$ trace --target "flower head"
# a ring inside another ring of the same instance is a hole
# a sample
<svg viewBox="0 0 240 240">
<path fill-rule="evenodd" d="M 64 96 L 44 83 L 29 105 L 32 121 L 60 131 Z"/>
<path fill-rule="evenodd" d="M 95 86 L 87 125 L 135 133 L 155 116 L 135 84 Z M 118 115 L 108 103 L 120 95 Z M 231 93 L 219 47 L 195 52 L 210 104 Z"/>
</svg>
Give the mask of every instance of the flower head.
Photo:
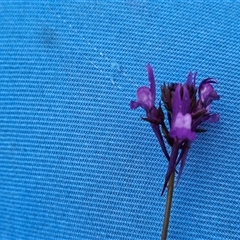
<svg viewBox="0 0 240 240">
<path fill-rule="evenodd" d="M 170 128 L 168 131 L 164 121 L 164 113 L 161 108 L 161 103 L 157 109 L 154 104 L 155 103 L 156 87 L 153 71 L 151 65 L 148 64 L 147 69 L 148 75 L 148 79 L 150 83 L 150 87 L 142 86 L 137 91 L 137 101 L 131 101 L 130 104 L 131 109 L 137 109 L 140 105 L 146 112 L 146 118 L 142 118 L 150 123 L 152 128 L 168 161 L 168 167 L 162 193 L 162 195 L 173 171 L 176 171 L 177 164 L 180 164 L 178 179 L 179 180 L 183 170 L 191 144 L 196 138 L 197 133 L 201 132 L 200 125 L 204 122 L 215 122 L 219 121 L 219 115 L 210 113 L 210 107 L 212 102 L 219 99 L 219 96 L 212 86 L 216 81 L 210 78 L 203 80 L 197 89 L 196 84 L 196 79 L 197 73 L 189 72 L 186 82 L 183 84 L 178 83 L 164 84 L 161 88 L 162 97 L 161 98 L 167 113 L 167 117 Z M 163 137 L 164 136 L 171 149 L 171 154 L 168 154 Z"/>
</svg>

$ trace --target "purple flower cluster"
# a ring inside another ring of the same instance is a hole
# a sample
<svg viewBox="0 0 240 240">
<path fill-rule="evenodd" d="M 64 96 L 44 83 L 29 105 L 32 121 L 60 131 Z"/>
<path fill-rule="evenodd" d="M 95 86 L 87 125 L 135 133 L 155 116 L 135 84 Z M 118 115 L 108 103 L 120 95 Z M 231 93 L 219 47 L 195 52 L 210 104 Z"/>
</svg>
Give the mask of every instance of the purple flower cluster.
<svg viewBox="0 0 240 240">
<path fill-rule="evenodd" d="M 160 103 L 158 108 L 155 106 L 156 90 L 155 80 L 152 67 L 148 63 L 147 68 L 148 76 L 150 87 L 141 86 L 137 91 L 137 101 L 131 101 L 130 104 L 131 109 L 135 109 L 141 106 L 146 112 L 146 117 L 142 119 L 149 122 L 159 142 L 163 152 L 168 161 L 168 167 L 162 192 L 163 194 L 172 172 L 176 170 L 177 165 L 180 164 L 178 176 L 178 182 L 182 173 L 190 146 L 192 141 L 195 141 L 197 133 L 203 131 L 199 126 L 204 122 L 219 122 L 219 115 L 210 113 L 210 106 L 213 100 L 219 100 L 219 96 L 212 86 L 216 81 L 210 77 L 201 82 L 198 88 L 196 86 L 196 77 L 197 73 L 193 74 L 191 71 L 188 75 L 186 81 L 183 85 L 179 83 L 165 84 L 161 87 L 161 99 L 166 110 L 167 114 L 167 118 L 170 128 L 168 129 L 164 121 L 164 114 Z M 165 143 L 164 138 L 171 147 L 171 154 L 168 153 Z"/>
</svg>

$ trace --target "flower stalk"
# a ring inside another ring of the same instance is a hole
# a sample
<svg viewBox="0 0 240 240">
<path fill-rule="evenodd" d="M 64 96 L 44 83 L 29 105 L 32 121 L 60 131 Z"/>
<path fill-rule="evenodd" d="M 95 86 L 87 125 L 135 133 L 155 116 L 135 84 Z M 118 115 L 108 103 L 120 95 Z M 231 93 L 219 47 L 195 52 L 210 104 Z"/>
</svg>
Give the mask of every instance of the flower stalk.
<svg viewBox="0 0 240 240">
<path fill-rule="evenodd" d="M 174 182 L 175 172 L 173 171 L 170 177 L 167 187 L 167 193 L 166 204 L 164 217 L 162 231 L 161 240 L 165 240 L 167 239 L 168 229 L 170 217 L 172 202 L 173 193 L 174 187 Z"/>
</svg>

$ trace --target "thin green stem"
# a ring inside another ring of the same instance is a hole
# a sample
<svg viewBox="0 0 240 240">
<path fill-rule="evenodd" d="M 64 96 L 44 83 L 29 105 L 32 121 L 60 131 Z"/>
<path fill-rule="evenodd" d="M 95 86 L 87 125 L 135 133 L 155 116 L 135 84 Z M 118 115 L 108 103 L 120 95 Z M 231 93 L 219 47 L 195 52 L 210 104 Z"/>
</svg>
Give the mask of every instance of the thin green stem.
<svg viewBox="0 0 240 240">
<path fill-rule="evenodd" d="M 174 185 L 174 181 L 175 171 L 173 171 L 170 177 L 167 188 L 168 188 L 167 193 L 166 205 L 164 219 L 163 225 L 162 232 L 161 240 L 166 240 L 167 238 L 168 229 L 170 214 L 171 210 L 172 200 Z"/>
</svg>

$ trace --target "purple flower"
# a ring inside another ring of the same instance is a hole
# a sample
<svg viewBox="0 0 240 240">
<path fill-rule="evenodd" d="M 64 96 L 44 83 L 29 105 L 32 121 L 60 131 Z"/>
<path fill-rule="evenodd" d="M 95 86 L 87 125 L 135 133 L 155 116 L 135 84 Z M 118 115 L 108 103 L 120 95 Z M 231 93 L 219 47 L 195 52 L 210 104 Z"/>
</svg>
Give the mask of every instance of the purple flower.
<svg viewBox="0 0 240 240">
<path fill-rule="evenodd" d="M 219 100 L 220 98 L 220 97 L 214 89 L 211 83 L 215 83 L 217 82 L 210 78 L 204 80 L 200 83 L 199 88 L 198 94 L 201 101 L 204 106 L 207 107 L 211 104 L 213 100 Z"/>
<path fill-rule="evenodd" d="M 147 65 L 148 79 L 150 83 L 150 87 L 146 87 L 144 86 L 140 87 L 137 91 L 137 97 L 138 101 L 131 101 L 130 104 L 131 109 L 135 109 L 139 107 L 139 106 L 143 108 L 148 114 L 153 107 L 154 107 L 156 91 L 155 79 L 154 78 L 153 70 L 150 64 Z"/>
<path fill-rule="evenodd" d="M 142 118 L 150 123 L 152 128 L 168 161 L 169 161 L 162 193 L 163 194 L 173 171 L 176 171 L 177 164 L 180 164 L 178 176 L 178 182 L 182 173 L 192 141 L 196 140 L 196 134 L 203 131 L 199 126 L 204 122 L 215 122 L 219 121 L 219 115 L 210 113 L 211 103 L 215 100 L 219 100 L 219 96 L 212 86 L 216 81 L 210 78 L 203 80 L 197 89 L 196 84 L 197 71 L 196 73 L 189 72 L 186 82 L 183 85 L 179 83 L 164 84 L 161 88 L 162 97 L 161 98 L 166 110 L 168 122 L 170 126 L 170 130 L 167 129 L 164 120 L 164 113 L 161 108 L 161 102 L 158 108 L 155 107 L 156 86 L 153 71 L 151 65 L 148 64 L 147 69 L 150 87 L 142 86 L 137 91 L 137 101 L 131 101 L 130 104 L 131 109 L 137 109 L 140 105 L 146 112 L 146 118 Z M 164 142 L 163 137 L 164 136 L 171 148 L 171 154 L 169 155 Z"/>
<path fill-rule="evenodd" d="M 190 111 L 190 106 L 191 102 L 190 101 L 189 90 L 186 84 L 193 86 L 195 85 L 195 76 L 194 78 L 194 82 L 192 82 L 192 73 L 190 72 L 187 79 L 187 83 L 182 86 L 181 84 L 177 84 L 175 88 L 172 100 L 172 104 L 171 109 L 172 109 L 171 116 L 171 125 L 169 133 L 170 137 L 174 138 L 174 142 L 172 146 L 172 151 L 169 162 L 164 185 L 162 192 L 162 195 L 166 187 L 172 173 L 175 169 L 178 163 L 181 162 L 178 177 L 178 182 L 182 173 L 186 160 L 191 141 L 196 140 L 196 133 L 192 129 L 192 117 Z M 178 153 L 181 147 L 182 151 L 178 158 Z"/>
<path fill-rule="evenodd" d="M 137 89 L 137 101 L 133 101 L 133 99 L 130 103 L 130 107 L 131 109 L 135 109 L 139 107 L 142 107 L 146 112 L 146 114 L 147 118 L 143 119 L 155 124 L 160 124 L 163 120 L 162 112 L 157 109 L 154 104 L 155 103 L 156 89 L 155 79 L 154 77 L 153 70 L 150 64 L 147 65 L 148 79 L 150 83 L 150 87 L 143 86 Z"/>
<path fill-rule="evenodd" d="M 193 129 L 197 131 L 202 122 L 218 122 L 220 117 L 219 114 L 213 114 L 210 112 L 211 104 L 214 100 L 218 100 L 221 98 L 220 97 L 214 89 L 212 85 L 212 83 L 216 83 L 216 81 L 210 78 L 203 80 L 200 84 L 198 90 L 198 95 L 199 99 L 197 101 L 193 110 L 192 109 L 193 125 Z"/>
<path fill-rule="evenodd" d="M 221 99 L 220 98 L 220 97 L 214 89 L 212 85 L 212 83 L 216 83 L 216 81 L 210 78 L 204 80 L 200 83 L 198 91 L 199 99 L 199 104 L 201 107 L 206 109 L 206 115 L 203 117 L 202 122 L 206 121 L 209 122 L 218 122 L 220 117 L 219 118 L 219 114 L 212 114 L 210 113 L 210 109 L 212 101 Z"/>
<path fill-rule="evenodd" d="M 166 157 L 169 161 L 169 155 L 166 149 L 165 143 L 164 143 L 162 135 L 160 131 L 159 125 L 163 123 L 163 118 L 164 118 L 162 110 L 160 107 L 157 109 L 154 104 L 155 103 L 156 87 L 155 80 L 153 72 L 153 70 L 150 64 L 147 65 L 148 79 L 150 83 L 150 87 L 143 86 L 137 89 L 137 101 L 133 101 L 133 99 L 130 103 L 130 107 L 131 109 L 135 109 L 139 107 L 142 107 L 146 112 L 146 118 L 142 118 L 145 120 L 150 122 L 151 124 L 152 129 L 155 134 Z"/>
<path fill-rule="evenodd" d="M 183 140 L 187 139 L 191 141 L 195 140 L 196 136 L 196 133 L 192 131 L 192 118 L 190 112 L 190 102 L 189 93 L 186 85 L 180 86 L 182 85 L 178 84 L 175 90 L 173 99 L 172 104 L 172 115 L 171 128 L 169 134 L 170 137 L 175 138 L 179 140 Z M 181 91 L 183 92 L 181 98 Z"/>
</svg>

